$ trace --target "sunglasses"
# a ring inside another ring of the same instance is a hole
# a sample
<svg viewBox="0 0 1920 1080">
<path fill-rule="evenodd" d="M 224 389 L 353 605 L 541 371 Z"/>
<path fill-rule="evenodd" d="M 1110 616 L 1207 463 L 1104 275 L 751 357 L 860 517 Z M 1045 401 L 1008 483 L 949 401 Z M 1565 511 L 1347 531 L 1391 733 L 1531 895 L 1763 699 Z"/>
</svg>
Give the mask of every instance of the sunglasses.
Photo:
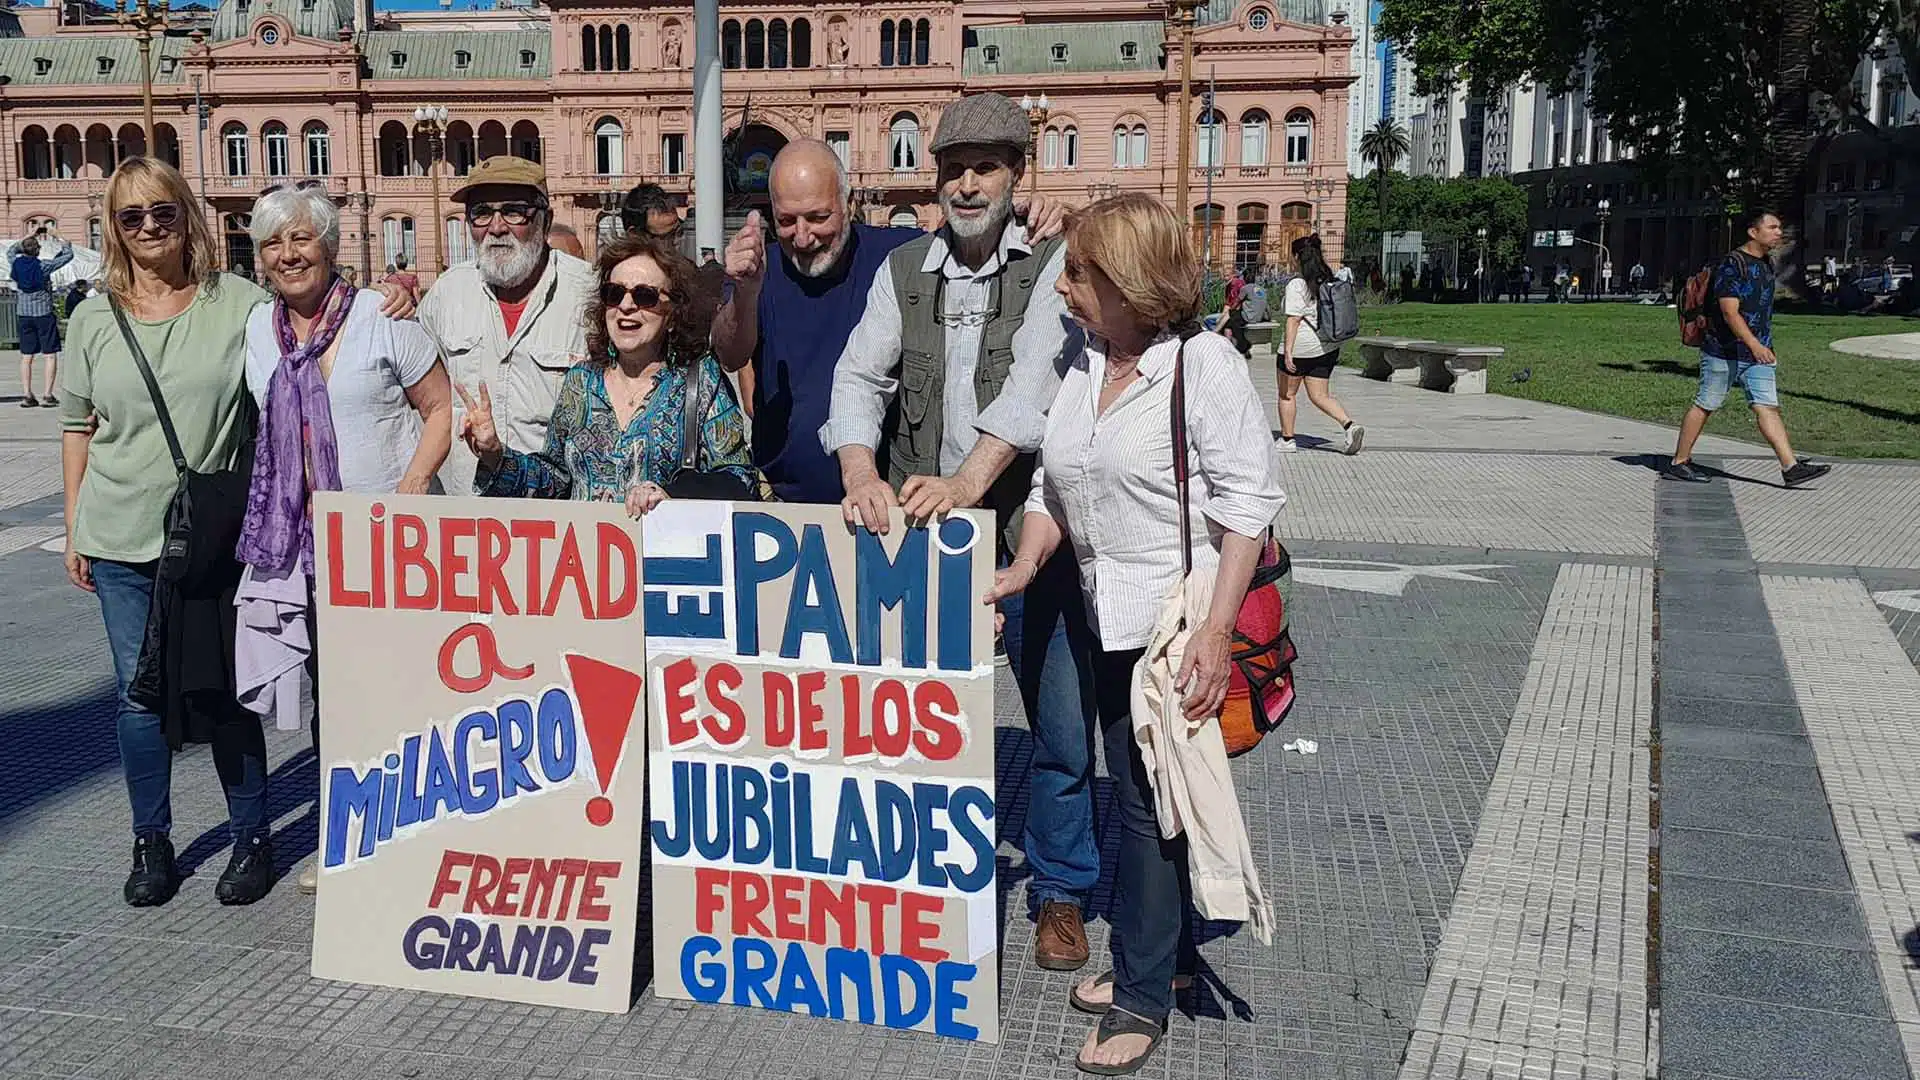
<svg viewBox="0 0 1920 1080">
<path fill-rule="evenodd" d="M 467 219 L 469 224 L 476 227 L 486 227 L 499 215 L 509 226 L 524 226 L 545 207 L 541 204 L 515 202 L 497 205 L 482 203 L 470 204 L 467 209 Z"/>
<path fill-rule="evenodd" d="M 163 202 L 144 207 L 134 206 L 115 210 L 114 217 L 121 230 L 132 232 L 141 229 L 146 220 L 150 219 L 156 227 L 163 230 L 170 229 L 179 223 L 181 216 L 181 208 L 177 203 Z"/>
<path fill-rule="evenodd" d="M 324 187 L 324 181 L 313 179 L 303 179 L 295 181 L 282 181 L 269 186 L 263 190 L 262 197 L 284 190 L 303 191 Z"/>
<path fill-rule="evenodd" d="M 663 299 L 672 300 L 672 294 L 650 285 L 642 284 L 629 287 L 610 281 L 602 284 L 600 288 L 600 297 L 604 305 L 609 308 L 620 308 L 630 294 L 637 309 L 648 310 L 657 307 Z"/>
</svg>

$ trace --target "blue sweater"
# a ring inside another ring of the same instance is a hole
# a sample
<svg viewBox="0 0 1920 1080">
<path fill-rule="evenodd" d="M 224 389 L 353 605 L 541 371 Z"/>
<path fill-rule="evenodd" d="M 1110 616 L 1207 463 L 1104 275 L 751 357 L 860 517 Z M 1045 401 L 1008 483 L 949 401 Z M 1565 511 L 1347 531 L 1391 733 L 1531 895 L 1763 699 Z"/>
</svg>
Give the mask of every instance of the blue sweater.
<svg viewBox="0 0 1920 1080">
<path fill-rule="evenodd" d="M 873 279 L 894 249 L 924 234 L 918 229 L 855 224 L 840 270 L 820 278 L 807 278 L 796 271 L 783 253 L 772 252 L 758 302 L 759 338 L 754 356 L 753 460 L 783 502 L 838 503 L 843 496 L 838 463 L 822 449 L 819 431 L 827 420 L 835 367 L 841 352 L 862 316 Z"/>
</svg>

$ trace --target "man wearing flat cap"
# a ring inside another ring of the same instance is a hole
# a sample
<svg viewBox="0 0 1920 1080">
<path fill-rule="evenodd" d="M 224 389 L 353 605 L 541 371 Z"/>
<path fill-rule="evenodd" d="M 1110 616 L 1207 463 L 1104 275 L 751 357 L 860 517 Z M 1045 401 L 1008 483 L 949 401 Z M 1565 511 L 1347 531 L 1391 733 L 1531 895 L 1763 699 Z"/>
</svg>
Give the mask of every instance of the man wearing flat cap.
<svg viewBox="0 0 1920 1080">
<path fill-rule="evenodd" d="M 1055 287 L 1066 255 L 1061 238 L 1032 243 L 1011 212 L 1030 144 L 1026 112 L 1000 94 L 966 96 L 942 112 L 932 144 L 945 222 L 938 231 L 896 248 L 874 279 L 860 320 L 836 364 L 828 422 L 820 430 L 822 446 L 839 458 L 847 520 L 884 534 L 893 505 L 917 520 L 976 505 L 994 509 L 1009 551 L 1068 351 L 1069 338 L 1078 334 Z M 1073 556 L 1064 546 L 1016 602 L 1002 602 L 1006 650 L 1034 733 L 1030 803 L 1023 843 L 1030 870 L 1029 903 L 1037 915 L 1035 958 L 1046 969 L 1073 970 L 1089 955 L 1080 910 L 1100 874 L 1092 811 L 1093 705 L 1089 663 L 1092 645 Z"/>
<path fill-rule="evenodd" d="M 589 263 L 549 247 L 550 210 L 542 165 L 523 158 L 501 155 L 483 159 L 450 198 L 464 205 L 475 259 L 441 273 L 419 307 L 418 317 L 441 346 L 451 379 L 468 395 L 477 397 L 482 383 L 490 392 L 494 419 L 507 447 L 530 453 L 542 450 L 551 413 L 567 369 L 586 352 L 584 312 L 598 282 Z M 477 462 L 463 442 L 456 438 L 440 477 L 448 494 L 472 494 Z"/>
</svg>

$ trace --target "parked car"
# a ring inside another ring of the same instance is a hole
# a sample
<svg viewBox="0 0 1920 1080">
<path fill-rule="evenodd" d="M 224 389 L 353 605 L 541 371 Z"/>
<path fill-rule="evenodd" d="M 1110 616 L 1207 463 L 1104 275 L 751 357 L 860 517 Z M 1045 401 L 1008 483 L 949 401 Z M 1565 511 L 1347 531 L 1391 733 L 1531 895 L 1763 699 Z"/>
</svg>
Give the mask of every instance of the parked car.
<svg viewBox="0 0 1920 1080">
<path fill-rule="evenodd" d="M 1855 279 L 1855 285 L 1863 291 L 1873 295 L 1888 295 L 1897 291 L 1902 283 L 1913 278 L 1913 268 L 1911 264 L 1888 264 L 1864 267 Z"/>
</svg>

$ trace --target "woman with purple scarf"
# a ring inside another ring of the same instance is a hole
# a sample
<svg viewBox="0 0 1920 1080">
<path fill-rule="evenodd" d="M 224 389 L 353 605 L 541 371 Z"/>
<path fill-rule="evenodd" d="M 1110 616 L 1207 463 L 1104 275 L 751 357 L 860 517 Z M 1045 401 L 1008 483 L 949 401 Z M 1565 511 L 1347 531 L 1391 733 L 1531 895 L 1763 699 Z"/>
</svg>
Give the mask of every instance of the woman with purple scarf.
<svg viewBox="0 0 1920 1080">
<path fill-rule="evenodd" d="M 382 294 L 349 286 L 336 269 L 339 211 L 317 183 L 271 187 L 252 208 L 251 233 L 275 299 L 254 309 L 247 324 L 247 382 L 262 410 L 253 474 L 238 554 L 246 568 L 237 595 L 236 676 L 241 704 L 290 731 L 312 714 L 317 668 L 310 621 L 314 549 L 310 513 L 311 491 L 438 493 L 437 473 L 451 444 L 451 388 L 436 345 L 420 323 L 382 315 Z M 312 866 L 299 878 L 302 891 L 313 891 Z"/>
</svg>

